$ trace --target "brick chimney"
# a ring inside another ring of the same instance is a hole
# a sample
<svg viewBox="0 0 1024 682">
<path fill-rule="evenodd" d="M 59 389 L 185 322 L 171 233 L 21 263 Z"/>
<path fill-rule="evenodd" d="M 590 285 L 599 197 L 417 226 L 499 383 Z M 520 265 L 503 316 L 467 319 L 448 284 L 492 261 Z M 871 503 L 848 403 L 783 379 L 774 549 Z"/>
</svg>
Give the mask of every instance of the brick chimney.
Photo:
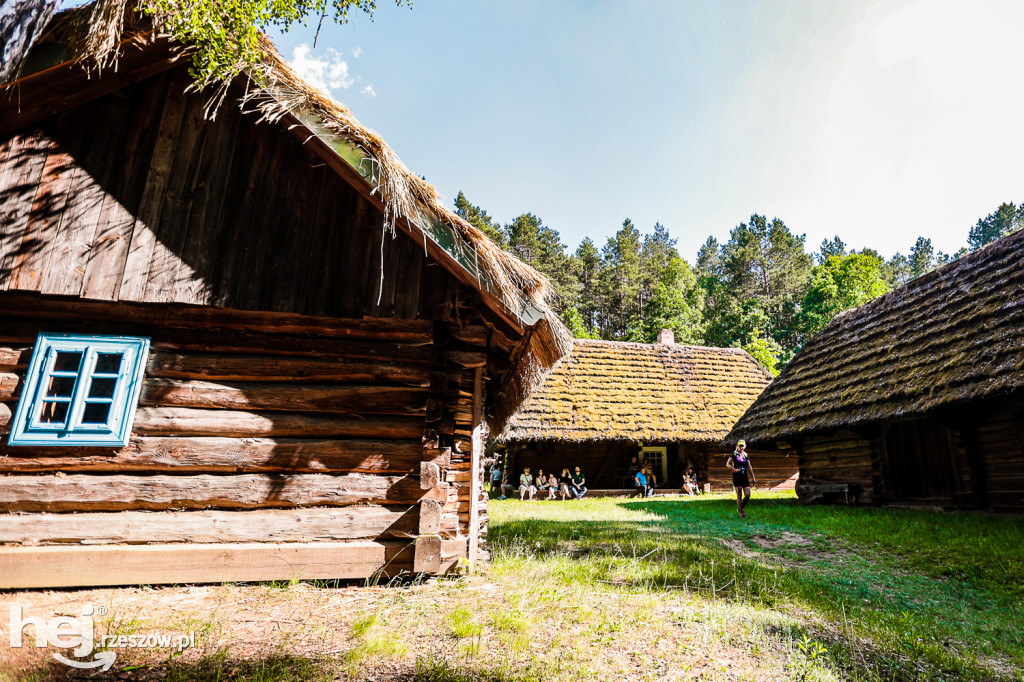
<svg viewBox="0 0 1024 682">
<path fill-rule="evenodd" d="M 657 343 L 662 344 L 667 344 L 671 345 L 675 343 L 674 334 L 673 330 L 669 329 L 662 329 L 659 333 L 657 339 Z"/>
</svg>

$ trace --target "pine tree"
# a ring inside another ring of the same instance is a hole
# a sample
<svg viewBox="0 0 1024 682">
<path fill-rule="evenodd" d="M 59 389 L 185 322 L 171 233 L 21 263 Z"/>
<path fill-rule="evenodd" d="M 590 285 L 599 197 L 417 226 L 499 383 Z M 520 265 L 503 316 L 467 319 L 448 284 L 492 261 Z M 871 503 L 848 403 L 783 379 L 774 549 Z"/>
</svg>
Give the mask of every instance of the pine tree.
<svg viewBox="0 0 1024 682">
<path fill-rule="evenodd" d="M 506 236 L 501 226 L 494 223 L 488 213 L 481 208 L 470 203 L 461 190 L 455 200 L 455 213 L 461 217 L 485 234 L 488 238 L 502 249 L 506 249 L 508 244 Z"/>
<path fill-rule="evenodd" d="M 543 224 L 540 218 L 531 213 L 526 213 L 518 216 L 504 228 L 508 241 L 508 251 L 536 269 L 551 280 L 557 296 L 556 308 L 560 313 L 577 305 L 579 284 L 573 273 L 569 257 L 565 253 L 565 247 L 557 230 Z"/>
<path fill-rule="evenodd" d="M 816 259 L 819 265 L 824 263 L 830 256 L 847 256 L 846 245 L 837 234 L 831 241 L 827 239 L 823 240 L 820 248 L 820 252 L 816 255 Z"/>
<path fill-rule="evenodd" d="M 642 289 L 640 261 L 641 257 L 640 233 L 628 217 L 618 232 L 608 240 L 602 252 L 603 267 L 600 274 L 600 290 L 604 304 L 602 313 L 604 318 L 603 335 L 615 339 L 624 337 L 630 324 L 639 318 L 640 296 Z"/>
<path fill-rule="evenodd" d="M 753 301 L 767 319 L 766 331 L 788 351 L 794 350 L 799 343 L 795 327 L 795 316 L 811 273 L 812 259 L 804 250 L 805 237 L 794 235 L 780 219 L 776 218 L 769 222 L 765 216 L 753 214 L 748 223 L 742 223 L 732 230 L 729 241 L 723 248 L 722 270 L 729 294 L 744 302 Z"/>
<path fill-rule="evenodd" d="M 643 331 L 642 337 L 630 339 L 650 343 L 655 341 L 661 329 L 671 329 L 674 333 L 676 343 L 694 345 L 704 344 L 704 291 L 698 284 L 697 276 L 685 260 L 674 256 L 663 270 L 649 302 L 641 327 Z"/>
<path fill-rule="evenodd" d="M 975 226 L 971 228 L 968 238 L 968 244 L 970 251 L 974 251 L 996 240 L 1014 233 L 1024 228 L 1024 202 L 1019 208 L 1012 203 L 1002 203 L 995 211 L 984 218 L 979 219 Z"/>
<path fill-rule="evenodd" d="M 603 263 L 599 252 L 591 239 L 587 236 L 579 245 L 571 261 L 574 274 L 579 284 L 579 294 L 577 308 L 583 324 L 591 335 L 600 328 L 600 315 L 602 304 L 599 285 L 600 273 Z"/>
<path fill-rule="evenodd" d="M 931 240 L 924 237 L 919 237 L 912 248 L 908 259 L 909 275 L 909 279 L 915 279 L 929 272 L 935 268 L 936 264 L 934 255 L 934 251 Z"/>
<path fill-rule="evenodd" d="M 679 255 L 676 246 L 677 240 L 672 238 L 666 228 L 659 223 L 655 223 L 652 233 L 644 236 L 640 256 L 641 288 L 639 306 L 639 315 L 644 318 L 647 314 L 647 308 L 666 270 L 674 259 L 678 259 Z"/>
</svg>

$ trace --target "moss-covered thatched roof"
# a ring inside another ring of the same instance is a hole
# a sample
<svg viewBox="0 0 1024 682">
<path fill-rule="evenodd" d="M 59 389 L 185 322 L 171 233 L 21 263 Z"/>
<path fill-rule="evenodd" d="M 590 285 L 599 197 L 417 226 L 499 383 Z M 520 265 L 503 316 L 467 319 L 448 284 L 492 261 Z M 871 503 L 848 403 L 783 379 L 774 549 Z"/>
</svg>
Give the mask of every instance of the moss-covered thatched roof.
<svg viewBox="0 0 1024 682">
<path fill-rule="evenodd" d="M 656 343 L 652 344 L 586 340 L 576 340 L 571 355 L 567 356 L 551 371 L 543 384 L 512 418 L 501 435 L 501 441 L 538 440 L 594 441 L 615 440 L 719 441 L 771 380 L 769 373 L 743 350 Z"/>
<path fill-rule="evenodd" d="M 1024 232 L 1019 232 L 917 279 L 873 301 L 836 317 L 823 331 L 811 339 L 739 421 L 726 439 L 730 443 L 740 438 L 754 442 L 789 438 L 803 433 L 830 431 L 886 420 L 917 417 L 936 409 L 1024 391 Z"/>
</svg>

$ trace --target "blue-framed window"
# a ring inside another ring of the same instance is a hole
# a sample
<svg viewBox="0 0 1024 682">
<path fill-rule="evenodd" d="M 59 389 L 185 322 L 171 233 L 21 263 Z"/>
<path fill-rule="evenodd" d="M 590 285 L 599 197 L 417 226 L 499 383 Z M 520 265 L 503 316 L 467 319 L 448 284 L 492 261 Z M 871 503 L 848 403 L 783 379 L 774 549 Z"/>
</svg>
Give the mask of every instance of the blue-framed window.
<svg viewBox="0 0 1024 682">
<path fill-rule="evenodd" d="M 25 380 L 9 440 L 10 445 L 124 446 L 128 444 L 151 340 L 141 337 L 113 337 L 42 333 L 38 337 Z"/>
</svg>

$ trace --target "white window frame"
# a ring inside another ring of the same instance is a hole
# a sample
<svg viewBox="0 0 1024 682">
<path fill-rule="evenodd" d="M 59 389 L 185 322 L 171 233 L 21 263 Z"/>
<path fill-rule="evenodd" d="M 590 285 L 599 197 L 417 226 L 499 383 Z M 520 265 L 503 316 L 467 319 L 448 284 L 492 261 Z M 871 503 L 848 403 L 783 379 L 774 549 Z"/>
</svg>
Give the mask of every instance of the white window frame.
<svg viewBox="0 0 1024 682">
<path fill-rule="evenodd" d="M 124 446 L 128 444 L 141 389 L 151 339 L 143 337 L 99 336 L 47 333 L 40 333 L 28 368 L 8 443 L 12 446 Z M 45 421 L 40 417 L 46 404 L 68 404 L 63 422 Z M 106 421 L 102 423 L 85 421 L 85 409 L 91 404 L 109 404 Z M 69 395 L 47 395 L 47 388 L 53 378 L 75 379 Z M 122 355 L 117 372 L 98 372 L 96 365 L 100 354 Z M 58 353 L 81 353 L 77 369 L 54 369 Z M 90 396 L 94 380 L 116 380 L 109 396 Z"/>
<path fill-rule="evenodd" d="M 668 468 L 667 463 L 667 446 L 641 446 L 641 459 L 645 464 L 649 462 L 648 455 L 657 455 L 659 460 L 659 471 L 654 472 L 660 485 L 664 486 L 667 479 L 667 472 Z"/>
</svg>

